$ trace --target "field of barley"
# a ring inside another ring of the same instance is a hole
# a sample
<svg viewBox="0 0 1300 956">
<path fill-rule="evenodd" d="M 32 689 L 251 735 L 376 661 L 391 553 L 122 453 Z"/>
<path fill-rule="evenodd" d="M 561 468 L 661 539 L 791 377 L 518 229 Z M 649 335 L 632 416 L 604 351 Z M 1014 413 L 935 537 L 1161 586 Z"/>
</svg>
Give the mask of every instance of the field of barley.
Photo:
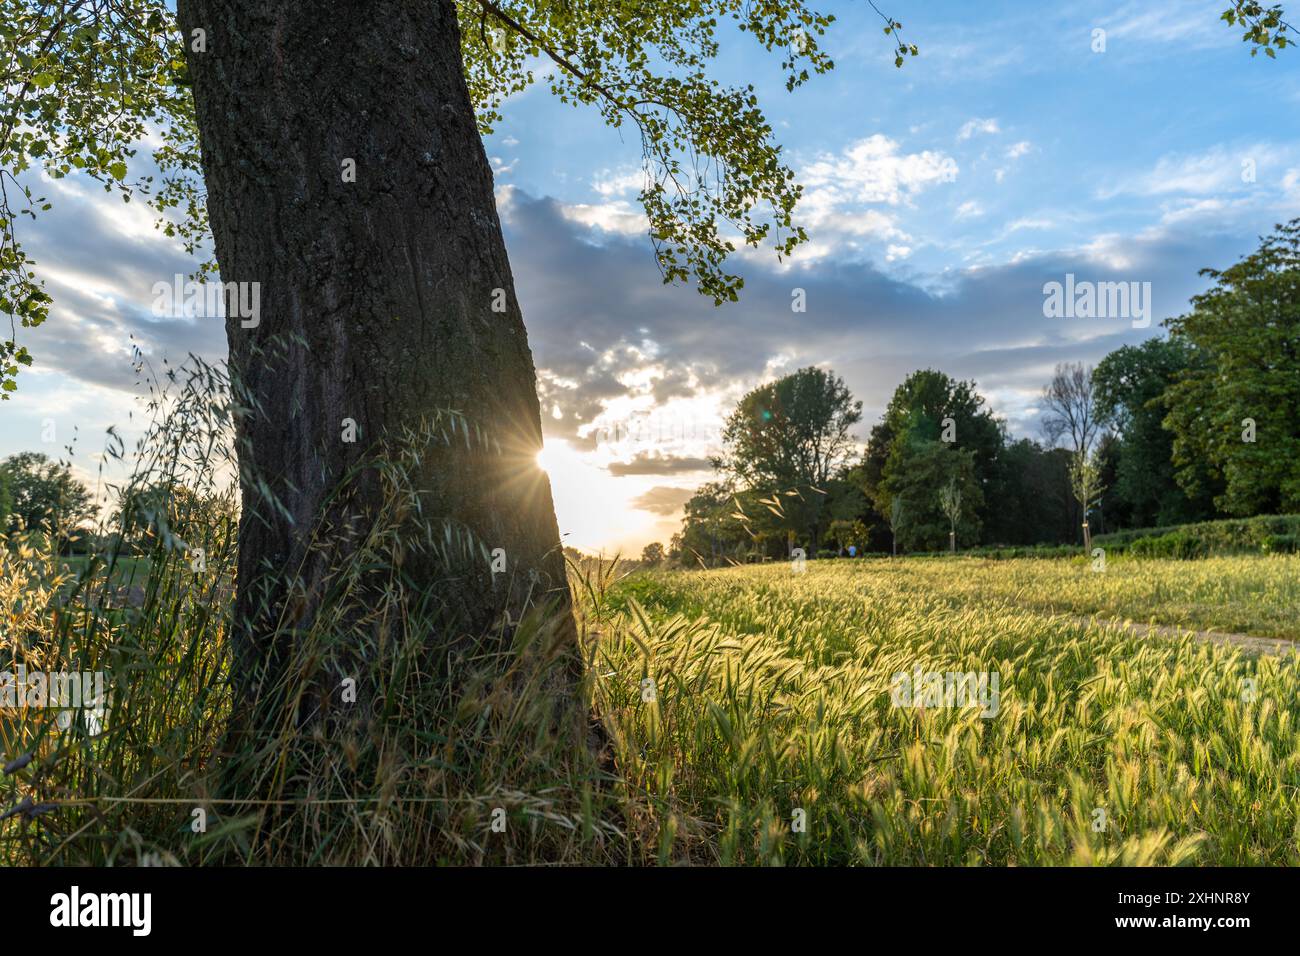
<svg viewBox="0 0 1300 956">
<path fill-rule="evenodd" d="M 1263 653 L 1177 634 L 1144 635 L 1123 625 L 1131 621 L 1279 638 L 1300 638 L 1300 556 L 1273 556 L 1181 561 L 1113 561 L 1100 573 L 1084 560 L 988 561 L 966 558 L 808 562 L 803 574 L 784 564 L 689 572 L 638 572 L 587 593 L 586 612 L 594 635 L 595 699 L 610 731 L 621 770 L 661 862 L 955 865 L 1134 864 L 1300 864 L 1300 728 L 1295 715 L 1300 673 L 1293 652 Z M 921 672 L 996 673 L 1000 699 L 992 717 L 974 706 L 894 706 L 893 675 Z"/>
<path fill-rule="evenodd" d="M 1195 560 L 1113 559 L 1099 572 L 1085 559 L 987 560 L 969 557 L 809 561 L 801 574 L 785 563 L 707 571 L 572 569 L 590 712 L 603 728 L 578 743 L 556 730 L 552 675 L 573 665 L 556 616 L 530 615 L 506 647 L 490 642 L 445 659 L 428 657 L 430 623 L 379 610 L 365 626 L 388 635 L 358 678 L 360 720 L 331 735 L 283 733 L 219 760 L 231 708 L 227 631 L 233 550 L 227 538 L 206 542 L 212 576 L 196 576 L 184 554 L 159 545 L 146 563 L 77 566 L 25 544 L 0 549 L 0 624 L 30 668 L 107 671 L 115 690 L 101 726 L 33 707 L 6 713 L 1 723 L 0 864 L 164 865 L 504 863 L 982 865 L 1300 864 L 1300 670 L 1290 641 L 1300 641 L 1300 555 Z M 897 675 L 957 675 L 984 678 L 980 702 L 898 693 Z M 303 642 L 303 673 L 369 632 L 340 628 Z M 1216 644 L 1206 631 L 1238 636 Z M 208 829 L 192 828 L 201 809 Z"/>
</svg>

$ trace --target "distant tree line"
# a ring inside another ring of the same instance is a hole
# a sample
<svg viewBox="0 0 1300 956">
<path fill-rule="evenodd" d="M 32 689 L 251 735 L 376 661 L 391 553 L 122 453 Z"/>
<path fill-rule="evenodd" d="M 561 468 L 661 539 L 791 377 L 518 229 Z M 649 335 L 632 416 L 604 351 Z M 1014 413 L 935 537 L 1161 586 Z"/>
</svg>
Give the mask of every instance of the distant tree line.
<svg viewBox="0 0 1300 956">
<path fill-rule="evenodd" d="M 728 418 L 714 478 L 687 502 L 681 531 L 672 540 L 670 557 L 690 565 L 787 557 L 796 546 L 810 556 L 865 552 L 924 551 L 979 545 L 1087 544 L 1094 533 L 1263 514 L 1300 512 L 1300 222 L 1297 218 L 1263 239 L 1259 249 L 1225 271 L 1201 270 L 1214 284 L 1192 300 L 1190 313 L 1164 321 L 1169 334 L 1106 355 L 1095 369 L 1061 364 L 1041 395 L 1043 441 L 1012 438 L 971 381 L 959 381 L 934 368 L 912 372 L 897 388 L 861 451 L 851 429 L 861 421 L 861 405 L 832 371 L 809 367 L 748 392 Z"/>
</svg>

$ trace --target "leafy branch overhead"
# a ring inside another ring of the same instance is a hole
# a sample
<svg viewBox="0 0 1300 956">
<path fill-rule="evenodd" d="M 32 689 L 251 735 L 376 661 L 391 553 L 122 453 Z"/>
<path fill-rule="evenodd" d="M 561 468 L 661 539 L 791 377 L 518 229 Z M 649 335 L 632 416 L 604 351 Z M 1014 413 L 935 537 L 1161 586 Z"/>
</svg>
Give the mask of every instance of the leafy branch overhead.
<svg viewBox="0 0 1300 956">
<path fill-rule="evenodd" d="M 728 88 L 706 74 L 719 49 L 718 31 L 728 23 L 780 56 L 789 90 L 834 66 L 818 42 L 833 20 L 796 1 L 756 4 L 735 0 L 630 4 L 609 0 L 586 4 L 457 0 L 465 71 L 480 127 L 487 134 L 501 118 L 501 102 L 541 78 L 563 102 L 593 106 L 614 129 L 636 129 L 647 176 L 641 198 L 664 281 L 695 279 L 700 291 L 718 302 L 735 299 L 743 281 L 723 267 L 738 243 L 757 246 L 770 239 L 781 256 L 807 238 L 792 216 L 800 192 L 751 86 Z M 15 219 L 49 209 L 49 202 L 31 192 L 29 169 L 60 178 L 81 170 L 126 201 L 143 194 L 158 214 L 157 228 L 179 239 L 191 254 L 210 247 L 195 121 L 182 44 L 204 43 L 201 37 L 181 37 L 172 9 L 158 0 L 90 0 L 61 4 L 0 0 L 0 78 L 8 95 L 0 107 L 0 306 L 10 319 L 9 335 L 0 347 L 0 388 L 12 392 L 19 367 L 33 360 L 17 342 L 17 329 L 44 323 L 51 302 L 22 246 Z M 128 179 L 131 160 L 145 141 L 162 176 Z M 884 18 L 901 55 L 917 52 L 897 41 L 900 23 Z M 198 271 L 215 271 L 209 258 Z"/>
<path fill-rule="evenodd" d="M 38 326 L 46 320 L 51 301 L 20 242 L 18 220 L 50 209 L 49 201 L 33 193 L 34 170 L 56 180 L 81 171 L 126 202 L 136 193 L 144 194 L 161 215 L 176 207 L 184 214 L 181 221 L 159 220 L 166 234 L 180 237 L 191 253 L 207 234 L 191 96 L 184 85 L 183 58 L 172 12 L 158 0 L 84 0 L 60 4 L 0 0 L 0 82 L 6 94 L 0 107 L 0 309 L 9 319 L 9 337 L 0 343 L 0 391 L 13 392 L 19 366 L 33 363 L 28 350 L 17 343 L 17 328 Z M 164 176 L 156 188 L 151 175 L 128 181 L 129 163 L 141 142 L 157 142 L 151 155 Z"/>
<path fill-rule="evenodd" d="M 1234 0 L 1233 4 L 1220 17 L 1231 26 L 1239 26 L 1243 32 L 1242 40 L 1252 44 L 1251 55 L 1256 56 L 1261 48 L 1269 58 L 1276 58 L 1276 51 L 1295 44 L 1286 34 L 1292 27 L 1284 18 L 1284 11 L 1280 5 L 1265 6 L 1256 0 Z"/>
<path fill-rule="evenodd" d="M 695 279 L 701 292 L 718 302 L 736 299 L 743 280 L 724 269 L 725 258 L 740 244 L 756 247 L 771 239 L 779 255 L 787 255 L 808 237 L 792 218 L 800 192 L 751 85 L 730 89 L 708 75 L 708 66 L 719 52 L 719 29 L 728 21 L 767 50 L 780 53 L 788 90 L 834 67 L 818 40 L 834 20 L 798 2 L 753 4 L 737 0 L 632 4 L 608 0 L 576 7 L 567 3 L 509 3 L 492 0 L 461 0 L 458 4 L 469 87 L 485 134 L 500 120 L 503 98 L 530 85 L 541 70 L 550 89 L 562 102 L 594 106 L 610 127 L 636 129 L 642 152 L 644 179 L 640 197 L 664 281 Z"/>
</svg>

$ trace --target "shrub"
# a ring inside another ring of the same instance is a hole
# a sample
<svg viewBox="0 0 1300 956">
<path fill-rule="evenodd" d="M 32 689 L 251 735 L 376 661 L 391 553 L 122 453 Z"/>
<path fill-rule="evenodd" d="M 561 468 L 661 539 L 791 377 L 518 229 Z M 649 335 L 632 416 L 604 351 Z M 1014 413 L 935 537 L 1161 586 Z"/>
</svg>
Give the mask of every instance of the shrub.
<svg viewBox="0 0 1300 956">
<path fill-rule="evenodd" d="M 1245 519 L 1227 519 L 1170 527 L 1131 530 L 1096 536 L 1093 543 L 1112 554 L 1128 552 L 1140 557 L 1197 557 L 1213 555 L 1276 553 L 1277 548 L 1296 547 L 1288 542 L 1300 537 L 1300 515 L 1266 515 Z"/>
<path fill-rule="evenodd" d="M 1158 536 L 1145 536 L 1137 539 L 1128 546 L 1128 553 L 1138 557 L 1188 559 L 1206 556 L 1208 552 L 1205 544 L 1198 538 L 1185 531 L 1176 531 Z"/>
<path fill-rule="evenodd" d="M 1286 554 L 1300 552 L 1300 534 L 1279 534 L 1270 536 L 1264 540 L 1263 549 L 1267 554 Z"/>
</svg>

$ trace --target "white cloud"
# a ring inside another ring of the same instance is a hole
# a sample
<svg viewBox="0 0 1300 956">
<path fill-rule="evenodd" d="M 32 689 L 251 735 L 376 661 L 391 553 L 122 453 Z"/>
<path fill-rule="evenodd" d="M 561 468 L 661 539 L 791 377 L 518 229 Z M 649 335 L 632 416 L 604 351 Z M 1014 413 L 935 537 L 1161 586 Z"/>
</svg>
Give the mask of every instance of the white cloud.
<svg viewBox="0 0 1300 956">
<path fill-rule="evenodd" d="M 975 200 L 969 200 L 959 205 L 954 214 L 954 218 L 960 220 L 965 219 L 974 218 L 984 215 L 985 210 L 981 204 Z"/>
<path fill-rule="evenodd" d="M 1198 154 L 1167 155 L 1159 159 L 1153 169 L 1099 189 L 1097 198 L 1106 199 L 1125 194 L 1156 196 L 1177 193 L 1199 196 L 1219 195 L 1238 191 L 1251 185 L 1247 171 L 1252 173 L 1256 182 L 1264 182 L 1266 170 L 1282 165 L 1293 151 L 1260 144 L 1232 147 L 1219 145 Z"/>
<path fill-rule="evenodd" d="M 1026 230 L 1041 230 L 1053 228 L 1055 224 L 1052 220 L 1040 217 L 1022 217 L 1015 220 L 1008 225 L 1006 231 L 1008 234 L 1014 232 Z"/>
<path fill-rule="evenodd" d="M 636 168 L 615 172 L 605 170 L 598 174 L 592 183 L 592 189 L 598 194 L 605 197 L 619 196 L 630 193 L 637 193 L 645 186 L 646 174 L 642 169 Z"/>
<path fill-rule="evenodd" d="M 1296 167 L 1288 170 L 1282 180 L 1282 186 L 1283 190 L 1287 195 L 1291 202 L 1300 202 L 1300 167 Z"/>
<path fill-rule="evenodd" d="M 910 200 L 912 196 L 937 183 L 955 181 L 959 171 L 956 161 L 945 154 L 928 150 L 918 153 L 901 153 L 897 142 L 881 134 L 876 134 L 852 144 L 837 155 L 825 154 L 804 169 L 800 179 L 809 189 L 826 189 L 840 202 L 901 204 Z"/>
<path fill-rule="evenodd" d="M 624 200 L 616 200 L 611 202 L 595 204 L 561 204 L 560 209 L 565 218 L 591 228 L 598 228 L 608 232 L 626 235 L 645 235 L 648 231 L 648 221 L 643 211 Z"/>
<path fill-rule="evenodd" d="M 1006 152 L 1006 157 L 1013 160 L 1022 157 L 1031 151 L 1033 145 L 1028 141 L 1020 141 L 1007 148 Z"/>
<path fill-rule="evenodd" d="M 974 118 L 964 123 L 957 135 L 958 141 L 965 141 L 978 134 L 995 134 L 1001 131 L 997 120 L 993 118 Z"/>
<path fill-rule="evenodd" d="M 1233 31 L 1226 29 L 1219 15 L 1222 5 L 1204 0 L 1142 0 L 1129 3 L 1113 15 L 1100 21 L 1110 40 L 1118 39 L 1177 47 L 1182 51 L 1228 45 L 1234 40 Z"/>
</svg>

